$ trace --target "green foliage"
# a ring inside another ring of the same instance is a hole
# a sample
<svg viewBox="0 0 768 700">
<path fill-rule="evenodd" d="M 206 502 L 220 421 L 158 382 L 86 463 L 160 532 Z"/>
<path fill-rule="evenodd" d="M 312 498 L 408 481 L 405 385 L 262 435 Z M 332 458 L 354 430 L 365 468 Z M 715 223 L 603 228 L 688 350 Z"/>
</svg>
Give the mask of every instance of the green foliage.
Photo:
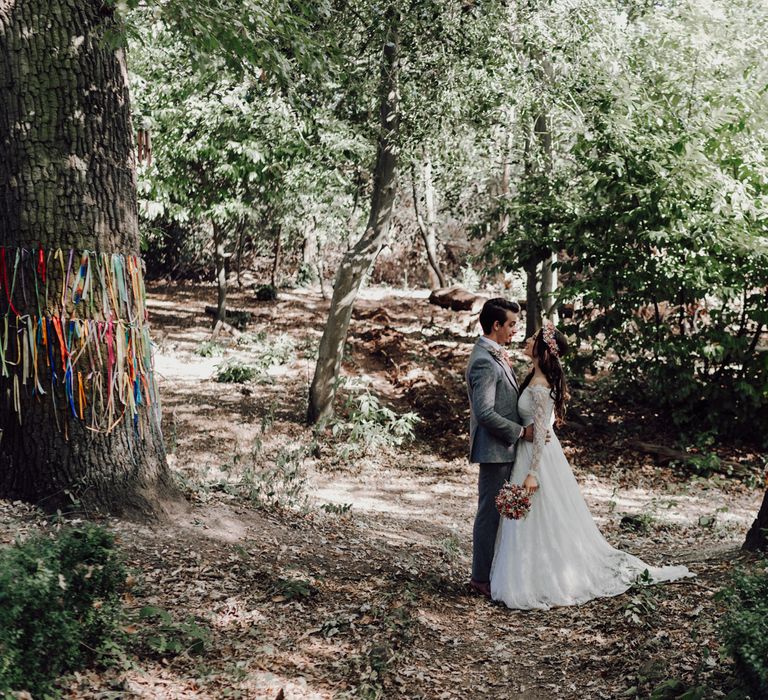
<svg viewBox="0 0 768 700">
<path fill-rule="evenodd" d="M 276 602 L 281 602 L 295 600 L 301 600 L 309 598 L 317 592 L 310 582 L 304 579 L 298 578 L 281 578 L 276 581 L 272 588 L 273 600 Z"/>
<path fill-rule="evenodd" d="M 257 366 L 265 370 L 270 368 L 288 363 L 295 356 L 295 347 L 294 342 L 288 334 L 280 334 L 268 338 L 257 346 L 254 352 Z"/>
<path fill-rule="evenodd" d="M 632 587 L 628 590 L 629 599 L 623 606 L 625 618 L 634 625 L 638 627 L 650 627 L 654 625 L 657 617 L 658 603 L 656 596 L 657 589 L 653 588 L 653 580 L 649 573 L 646 569 L 636 580 Z"/>
<path fill-rule="evenodd" d="M 720 622 L 720 632 L 725 651 L 734 659 L 738 679 L 754 697 L 768 697 L 768 568 L 763 561 L 754 571 L 740 571 L 735 574 L 732 584 L 718 594 L 718 598 L 726 604 L 727 609 Z"/>
<path fill-rule="evenodd" d="M 291 336 L 285 333 L 270 335 L 264 332 L 257 333 L 244 333 L 237 340 L 238 345 L 248 348 L 252 354 L 254 367 L 261 371 L 265 371 L 273 367 L 285 364 L 292 360 L 296 353 L 296 346 Z"/>
<path fill-rule="evenodd" d="M 381 404 L 380 400 L 367 390 L 356 393 L 351 393 L 346 400 L 344 408 L 344 417 L 337 418 L 330 427 L 333 437 L 344 441 L 339 449 L 348 457 L 352 452 L 365 454 L 373 450 L 398 447 L 413 440 L 415 426 L 421 419 L 415 412 L 399 414 Z"/>
<path fill-rule="evenodd" d="M 199 27 L 191 18 L 206 14 L 213 27 L 223 31 L 221 19 L 236 8 L 225 3 L 201 13 L 199 6 L 184 13 L 184 21 L 166 8 L 158 19 L 140 11 L 132 14 L 137 32 L 131 52 L 132 87 L 139 126 L 152 132 L 152 162 L 143 162 L 139 169 L 139 203 L 145 251 L 150 260 L 161 260 L 169 273 L 210 270 L 213 255 L 212 234 L 216 225 L 228 252 L 235 248 L 239 267 L 242 257 L 270 254 L 278 237 L 286 254 L 296 249 L 309 232 L 321 243 L 340 237 L 353 192 L 348 161 L 370 151 L 370 147 L 335 118 L 326 104 L 318 104 L 317 95 L 301 94 L 295 87 L 318 88 L 316 77 L 331 70 L 336 51 L 330 43 L 324 45 L 324 60 L 306 60 L 324 38 L 323 11 L 319 4 L 298 13 L 282 5 L 265 17 L 265 6 L 254 10 L 253 21 L 266 23 L 256 35 L 246 27 L 239 36 L 237 53 L 259 58 L 245 74 L 230 59 L 233 50 L 217 43 L 215 30 L 202 55 L 196 44 Z M 275 299 L 275 289 L 266 284 L 257 291 L 257 299 Z M 239 12 L 249 12 L 242 6 L 231 26 L 244 24 Z M 311 16 L 317 21 L 310 34 L 304 34 Z M 289 90 L 284 82 L 290 74 L 296 81 Z M 286 40 L 287 26 L 299 33 Z M 291 46 L 302 53 L 288 59 Z M 314 229 L 307 231 L 307 221 L 315 221 Z"/>
<path fill-rule="evenodd" d="M 587 348 L 590 361 L 612 355 L 612 375 L 624 401 L 654 406 L 682 430 L 711 430 L 720 435 L 756 437 L 750 426 L 768 418 L 768 355 L 759 340 L 765 324 L 768 281 L 768 169 L 764 158 L 768 109 L 760 66 L 767 47 L 768 12 L 745 1 L 696 0 L 690 3 L 658 5 L 651 11 L 628 17 L 615 6 L 600 3 L 578 9 L 578 20 L 559 2 L 530 6 L 522 25 L 520 43 L 532 62 L 520 70 L 521 149 L 516 190 L 499 205 L 509 217 L 509 232 L 492 242 L 488 252 L 508 266 L 518 266 L 560 250 L 561 300 L 573 301 L 577 310 L 563 329 Z M 537 115 L 544 114 L 556 128 L 550 151 L 527 131 Z M 547 60 L 553 72 L 543 79 Z"/>
<path fill-rule="evenodd" d="M 649 700 L 708 700 L 713 697 L 722 697 L 722 694 L 715 694 L 711 688 L 701 685 L 690 685 L 678 679 L 669 679 L 657 685 L 649 696 Z M 728 694 L 728 700 L 744 700 L 739 696 Z"/>
<path fill-rule="evenodd" d="M 223 354 L 224 348 L 221 344 L 214 341 L 207 340 L 200 343 L 195 350 L 195 354 L 201 357 L 208 357 L 219 356 Z"/>
<path fill-rule="evenodd" d="M 339 515 L 346 515 L 352 508 L 354 504 L 346 503 L 341 504 L 331 503 L 323 503 L 320 507 L 324 512 Z"/>
<path fill-rule="evenodd" d="M 273 301 L 277 299 L 277 290 L 272 284 L 266 284 L 264 285 L 259 285 L 256 289 L 254 295 L 257 301 Z"/>
<path fill-rule="evenodd" d="M 126 576 L 124 565 L 115 550 L 113 536 L 105 530 L 95 526 L 83 525 L 64 529 L 56 536 L 39 536 L 0 550 L 0 693 L 26 690 L 36 695 L 50 692 L 53 682 L 58 676 L 106 659 L 114 648 L 114 640 L 121 638 L 119 627 L 122 618 L 121 595 Z"/>
<path fill-rule="evenodd" d="M 715 453 L 707 453 L 705 454 L 697 454 L 691 455 L 690 459 L 686 460 L 686 468 L 691 470 L 698 475 L 706 478 L 723 470 L 720 459 Z"/>
<path fill-rule="evenodd" d="M 307 506 L 307 497 L 306 493 L 307 477 L 303 464 L 307 451 L 303 446 L 293 448 L 284 448 L 277 454 L 274 464 L 264 467 L 257 465 L 257 460 L 244 470 L 239 486 L 239 491 L 257 507 L 269 510 L 302 509 Z"/>
<path fill-rule="evenodd" d="M 260 376 L 261 372 L 259 368 L 249 365 L 237 360 L 230 360 L 217 366 L 214 377 L 215 381 L 223 383 L 243 383 L 251 381 Z"/>
<path fill-rule="evenodd" d="M 620 528 L 642 533 L 646 533 L 650 531 L 654 519 L 652 514 L 648 513 L 641 513 L 639 514 L 627 514 L 623 515 L 620 524 Z"/>
<path fill-rule="evenodd" d="M 144 645 L 160 658 L 178 655 L 182 653 L 193 654 L 201 654 L 209 647 L 211 640 L 211 634 L 209 629 L 198 622 L 191 616 L 180 622 L 176 622 L 167 610 L 154 606 L 145 606 L 138 611 L 138 623 L 149 623 L 139 630 L 134 639 L 134 645 Z"/>
</svg>

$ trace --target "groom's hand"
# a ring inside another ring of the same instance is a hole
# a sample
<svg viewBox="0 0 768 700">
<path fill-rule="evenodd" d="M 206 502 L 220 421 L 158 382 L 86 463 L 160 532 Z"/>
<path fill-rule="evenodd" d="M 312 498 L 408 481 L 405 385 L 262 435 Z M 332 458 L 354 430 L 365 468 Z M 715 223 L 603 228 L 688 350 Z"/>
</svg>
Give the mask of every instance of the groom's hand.
<svg viewBox="0 0 768 700">
<path fill-rule="evenodd" d="M 533 424 L 525 427 L 522 435 L 523 439 L 529 442 L 533 442 L 534 438 L 534 428 Z M 551 440 L 551 434 L 549 429 L 546 434 L 545 441 L 548 444 Z"/>
</svg>

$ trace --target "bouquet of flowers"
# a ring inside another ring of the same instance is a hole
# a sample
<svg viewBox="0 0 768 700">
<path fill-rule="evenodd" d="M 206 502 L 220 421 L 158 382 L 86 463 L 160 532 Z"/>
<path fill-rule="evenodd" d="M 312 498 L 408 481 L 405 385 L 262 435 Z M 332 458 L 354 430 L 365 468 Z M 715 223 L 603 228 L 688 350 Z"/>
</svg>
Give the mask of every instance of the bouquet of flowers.
<svg viewBox="0 0 768 700">
<path fill-rule="evenodd" d="M 499 512 L 502 516 L 512 519 L 521 519 L 526 517 L 530 510 L 531 506 L 531 501 L 527 491 L 523 486 L 506 482 L 502 488 L 496 498 L 496 505 Z"/>
</svg>

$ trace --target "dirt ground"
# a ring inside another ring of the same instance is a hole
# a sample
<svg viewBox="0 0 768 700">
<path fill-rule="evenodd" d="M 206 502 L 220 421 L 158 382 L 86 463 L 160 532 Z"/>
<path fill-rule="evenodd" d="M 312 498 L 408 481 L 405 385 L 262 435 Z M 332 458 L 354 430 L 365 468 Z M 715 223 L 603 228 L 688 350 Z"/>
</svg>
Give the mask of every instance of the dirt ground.
<svg viewBox="0 0 768 700">
<path fill-rule="evenodd" d="M 630 438 L 659 439 L 658 427 L 626 415 L 587 386 L 573 391 L 575 420 L 559 434 L 589 505 L 607 539 L 654 564 L 685 563 L 697 575 L 693 579 L 547 612 L 514 612 L 470 593 L 467 587 L 477 470 L 465 460 L 468 416 L 462 371 L 477 332 L 472 315 L 431 306 L 424 291 L 367 288 L 355 308 L 343 374 L 399 413 L 414 411 L 422 418 L 410 445 L 340 449 L 331 433 L 317 436 L 303 423 L 316 350 L 329 304 L 316 289 L 286 290 L 273 302 L 257 302 L 249 291 L 231 295 L 230 304 L 254 314 L 246 331 L 261 350 L 288 347 L 287 357 L 246 384 L 214 382 L 213 375 L 225 360 L 252 361 L 255 345 L 222 335 L 208 358 L 199 354 L 212 337 L 204 307 L 215 299 L 209 287 L 153 285 L 148 289 L 169 461 L 189 501 L 189 509 L 161 527 L 109 520 L 134 574 L 127 605 L 134 613 L 149 606 L 166 611 L 172 620 L 152 643 L 149 622 L 138 620 L 129 630 L 138 640 L 122 667 L 80 673 L 64 683 L 66 698 L 644 698 L 664 679 L 709 687 L 710 698 L 726 693 L 733 685 L 731 664 L 719 656 L 715 629 L 721 608 L 714 596 L 744 559 L 738 550 L 762 498 L 761 482 L 688 476 L 629 449 Z M 10 542 L 17 533 L 51 526 L 29 506 L 0 501 L 0 541 Z M 283 495 L 297 504 L 306 496 L 306 508 L 267 508 L 266 470 L 286 461 L 298 469 Z M 759 467 L 759 455 L 722 447 L 723 456 Z M 625 514 L 638 516 L 640 531 L 620 527 Z M 181 652 L 161 649 L 171 638 L 181 640 Z"/>
</svg>

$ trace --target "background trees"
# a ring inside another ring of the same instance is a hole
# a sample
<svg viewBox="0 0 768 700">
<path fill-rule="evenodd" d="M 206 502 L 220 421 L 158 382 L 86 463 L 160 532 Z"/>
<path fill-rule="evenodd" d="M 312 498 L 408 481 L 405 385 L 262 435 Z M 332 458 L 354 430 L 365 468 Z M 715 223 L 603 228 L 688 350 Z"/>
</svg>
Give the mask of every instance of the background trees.
<svg viewBox="0 0 768 700">
<path fill-rule="evenodd" d="M 163 273 L 203 274 L 219 280 L 221 317 L 227 278 L 259 283 L 329 281 L 330 272 L 345 269 L 376 208 L 377 144 L 381 144 L 381 63 L 391 14 L 398 17 L 399 57 L 391 125 L 398 123 L 386 218 L 346 294 L 339 294 L 349 306 L 368 269 L 373 278 L 429 284 L 479 280 L 503 273 L 526 303 L 531 331 L 542 313 L 565 313 L 563 325 L 580 351 L 571 359 L 573 374 L 610 367 L 617 396 L 671 420 L 688 443 L 748 434 L 767 413 L 766 324 L 766 147 L 765 11 L 749 4 L 701 0 L 681 4 L 603 3 L 390 3 L 382 6 L 361 2 L 275 9 L 274 52 L 258 42 L 267 21 L 259 12 L 235 30 L 197 10 L 188 21 L 173 3 L 151 16 L 140 14 L 131 64 L 142 123 L 152 132 L 153 162 L 140 168 L 140 206 L 145 224 L 144 245 Z M 326 330 L 336 350 L 322 353 L 324 397 L 309 413 L 313 418 L 330 411 L 346 325 L 335 302 Z"/>
<path fill-rule="evenodd" d="M 658 9 L 640 14 L 592 5 L 558 13 L 555 4 L 544 4 L 523 24 L 539 30 L 535 40 L 553 65 L 552 78 L 540 86 L 534 65 L 528 73 L 536 91 L 520 95 L 524 105 L 547 104 L 553 127 L 550 171 L 526 167 L 527 159 L 549 157 L 546 153 L 531 154 L 530 141 L 523 140 L 519 185 L 504 201 L 510 217 L 507 233 L 493 241 L 488 249 L 511 265 L 560 251 L 559 270 L 565 281 L 557 297 L 578 307 L 566 329 L 589 350 L 578 361 L 616 353 L 613 367 L 625 380 L 624 393 L 659 407 L 681 428 L 728 434 L 749 431 L 755 417 L 766 414 L 766 354 L 760 342 L 766 323 L 766 172 L 763 159 L 766 117 L 765 80 L 757 56 L 764 48 L 765 13 L 743 6 L 702 1 Z"/>
<path fill-rule="evenodd" d="M 225 280 L 225 259 L 242 271 L 244 255 L 264 283 L 285 274 L 299 282 L 335 268 L 362 231 L 375 185 L 380 50 L 387 11 L 401 15 L 397 160 L 401 165 L 391 209 L 391 234 L 374 245 L 373 260 L 386 240 L 399 252 L 418 247 L 422 280 L 456 280 L 469 255 L 483 248 L 488 272 L 525 271 L 531 331 L 542 311 L 552 314 L 568 304 L 568 332 L 584 347 L 573 370 L 591 366 L 611 352 L 619 359 L 615 369 L 641 378 L 635 398 L 662 405 L 682 427 L 734 434 L 765 410 L 766 364 L 761 338 L 765 328 L 765 78 L 760 58 L 765 49 L 765 12 L 746 4 L 699 0 L 678 5 L 587 3 L 468 3 L 447 7 L 431 3 L 321 5 L 274 29 L 278 36 L 292 35 L 282 59 L 269 54 L 246 70 L 231 57 L 232 36 L 217 24 L 220 58 L 201 60 L 198 43 L 178 40 L 179 16 L 170 9 L 144 29 L 132 63 L 142 119 L 152 128 L 155 160 L 142 169 L 141 189 L 147 248 L 164 254 L 164 268 L 191 269 L 196 257 Z M 214 230 L 223 255 L 214 256 Z"/>
</svg>

